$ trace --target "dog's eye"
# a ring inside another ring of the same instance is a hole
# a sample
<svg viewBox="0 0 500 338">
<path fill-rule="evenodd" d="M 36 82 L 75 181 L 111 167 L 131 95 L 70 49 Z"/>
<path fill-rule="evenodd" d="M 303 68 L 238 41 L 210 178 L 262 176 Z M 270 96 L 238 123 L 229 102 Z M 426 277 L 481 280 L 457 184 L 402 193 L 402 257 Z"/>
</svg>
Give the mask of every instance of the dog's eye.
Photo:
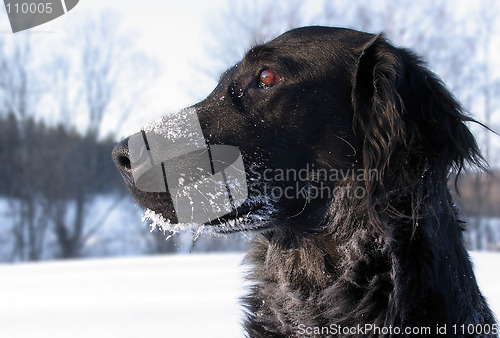
<svg viewBox="0 0 500 338">
<path fill-rule="evenodd" d="M 269 88 L 277 84 L 281 81 L 281 77 L 275 72 L 272 70 L 268 69 L 263 71 L 262 71 L 260 75 L 260 87 L 263 88 Z"/>
</svg>

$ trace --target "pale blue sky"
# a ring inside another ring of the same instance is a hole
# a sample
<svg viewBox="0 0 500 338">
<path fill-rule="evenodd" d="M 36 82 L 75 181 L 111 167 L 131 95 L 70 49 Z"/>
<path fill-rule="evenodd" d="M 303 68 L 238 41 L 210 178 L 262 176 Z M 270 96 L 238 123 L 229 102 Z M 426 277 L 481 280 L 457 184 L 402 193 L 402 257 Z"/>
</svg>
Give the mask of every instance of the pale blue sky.
<svg viewBox="0 0 500 338">
<path fill-rule="evenodd" d="M 213 88 L 216 81 L 199 72 L 210 66 L 205 41 L 213 32 L 207 32 L 208 25 L 227 5 L 227 0 L 191 0 L 173 1 L 151 0 L 134 1 L 130 0 L 81 0 L 76 7 L 65 15 L 43 25 L 31 29 L 30 34 L 35 37 L 36 50 L 46 56 L 50 56 L 52 52 L 66 36 L 65 32 L 71 29 L 75 22 L 82 21 L 87 17 L 101 11 L 109 10 L 118 13 L 122 20 L 124 29 L 131 32 L 136 48 L 156 59 L 158 65 L 157 80 L 145 89 L 143 103 L 135 109 L 117 136 L 125 136 L 135 131 L 141 126 L 170 111 L 174 111 L 192 104 L 204 98 Z M 0 5 L 0 38 L 7 40 L 14 40 L 27 33 L 11 34 L 4 7 Z M 105 120 L 103 133 L 116 127 L 116 120 L 121 112 L 112 112 Z M 460 12 L 464 12 L 467 1 L 458 1 Z M 308 1 L 308 8 L 315 6 L 313 1 Z M 419 46 L 407 46 L 418 50 Z M 431 26 L 428 33 L 433 34 Z"/>
<path fill-rule="evenodd" d="M 203 63 L 204 45 L 201 43 L 206 25 L 204 18 L 214 12 L 225 0 L 206 1 L 198 0 L 167 1 L 149 0 L 134 1 L 128 0 L 111 0 L 107 1 L 81 0 L 75 8 L 63 16 L 40 26 L 30 29 L 28 33 L 35 37 L 35 48 L 45 54 L 50 54 L 66 37 L 63 31 L 71 29 L 72 24 L 100 11 L 112 11 L 118 13 L 125 29 L 133 34 L 135 45 L 143 52 L 157 60 L 159 77 L 147 90 L 144 94 L 147 106 L 142 106 L 138 112 L 131 115 L 120 134 L 125 135 L 151 120 L 169 111 L 173 111 L 192 104 L 209 94 L 214 83 L 208 80 L 206 76 L 197 77 L 192 63 Z M 3 3 L 0 7 L 0 33 L 6 41 L 18 39 L 27 32 L 12 34 Z M 105 123 L 105 127 L 113 128 L 115 123 Z M 198 87 L 190 89 L 189 85 Z M 112 115 L 107 119 L 112 121 Z"/>
</svg>

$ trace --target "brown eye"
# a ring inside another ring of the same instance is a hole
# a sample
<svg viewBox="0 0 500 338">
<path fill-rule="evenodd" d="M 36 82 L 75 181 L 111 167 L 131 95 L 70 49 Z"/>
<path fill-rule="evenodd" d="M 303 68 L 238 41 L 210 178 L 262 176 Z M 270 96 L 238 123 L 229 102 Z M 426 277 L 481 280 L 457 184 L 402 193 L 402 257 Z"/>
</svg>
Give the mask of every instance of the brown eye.
<svg viewBox="0 0 500 338">
<path fill-rule="evenodd" d="M 273 86 L 277 84 L 281 81 L 281 77 L 275 72 L 272 70 L 268 69 L 261 72 L 260 77 L 260 86 L 263 88 L 268 88 Z"/>
</svg>

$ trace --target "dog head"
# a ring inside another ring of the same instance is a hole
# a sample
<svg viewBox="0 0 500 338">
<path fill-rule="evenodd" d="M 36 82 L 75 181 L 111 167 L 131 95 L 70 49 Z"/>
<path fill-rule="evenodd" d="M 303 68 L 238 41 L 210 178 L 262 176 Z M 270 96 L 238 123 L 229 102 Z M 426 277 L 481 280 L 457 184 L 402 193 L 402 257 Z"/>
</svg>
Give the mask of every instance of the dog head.
<svg viewBox="0 0 500 338">
<path fill-rule="evenodd" d="M 332 202 L 341 199 L 358 200 L 357 205 L 363 205 L 373 225 L 380 229 L 392 219 L 403 217 L 415 219 L 421 214 L 428 212 L 423 205 L 434 197 L 447 200 L 446 180 L 452 167 L 461 169 L 465 161 L 478 164 L 481 160 L 475 140 L 464 123 L 471 120 L 463 114 L 459 105 L 436 76 L 425 68 L 417 57 L 409 51 L 392 46 L 381 36 L 339 28 L 307 27 L 292 30 L 265 44 L 252 48 L 241 61 L 223 74 L 215 90 L 203 101 L 178 113 L 169 115 L 120 143 L 113 151 L 113 158 L 137 203 L 167 223 L 202 223 L 224 231 L 259 229 L 292 231 L 302 233 L 318 230 L 330 219 Z"/>
</svg>

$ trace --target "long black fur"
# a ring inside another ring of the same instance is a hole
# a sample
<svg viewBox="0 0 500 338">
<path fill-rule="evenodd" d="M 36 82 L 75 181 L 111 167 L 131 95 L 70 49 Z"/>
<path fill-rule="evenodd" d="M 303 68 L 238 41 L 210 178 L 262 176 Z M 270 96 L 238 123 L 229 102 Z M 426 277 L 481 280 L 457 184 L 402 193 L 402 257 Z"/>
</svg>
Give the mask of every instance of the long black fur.
<svg viewBox="0 0 500 338">
<path fill-rule="evenodd" d="M 348 336 L 422 336 L 418 334 L 396 334 L 388 328 L 429 328 L 432 336 L 437 336 L 446 327 L 446 336 L 493 336 L 495 319 L 477 285 L 470 260 L 463 242 L 464 224 L 459 219 L 448 189 L 447 182 L 451 172 L 460 172 L 466 163 L 483 168 L 483 162 L 475 140 L 465 123 L 472 121 L 437 77 L 410 51 L 394 47 L 381 36 L 334 28 L 310 27 L 291 31 L 265 45 L 254 47 L 242 62 L 224 74 L 216 90 L 204 101 L 195 106 L 208 143 L 234 144 L 256 173 L 265 169 L 304 168 L 309 162 L 320 168 L 375 170 L 376 179 L 355 180 L 350 177 L 326 183 L 341 190 L 344 194 L 314 199 L 275 199 L 269 202 L 276 209 L 255 240 L 245 260 L 252 268 L 248 277 L 252 284 L 250 292 L 244 299 L 247 314 L 245 329 L 249 337 Z M 143 193 L 130 188 L 140 204 L 175 220 L 166 195 Z M 275 88 L 261 88 L 255 80 L 262 69 L 273 69 L 284 78 Z M 249 199 L 262 192 L 265 186 L 286 187 L 294 182 L 266 182 L 253 189 Z M 342 328 L 364 328 L 367 323 L 387 331 L 334 331 Z M 319 183 L 313 178 L 299 187 L 305 189 Z M 366 192 L 363 198 L 352 198 L 357 188 Z M 248 174 L 249 182 L 259 181 L 259 175 Z"/>
</svg>

